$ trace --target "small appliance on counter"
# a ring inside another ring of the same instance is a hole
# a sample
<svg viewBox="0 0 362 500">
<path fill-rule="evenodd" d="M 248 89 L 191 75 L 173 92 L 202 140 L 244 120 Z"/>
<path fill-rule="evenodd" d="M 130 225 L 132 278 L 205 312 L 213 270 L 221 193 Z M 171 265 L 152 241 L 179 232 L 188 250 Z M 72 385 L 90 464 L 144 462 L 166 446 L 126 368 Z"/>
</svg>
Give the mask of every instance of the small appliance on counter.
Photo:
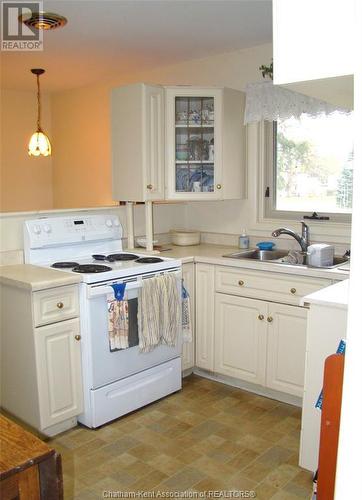
<svg viewBox="0 0 362 500">
<path fill-rule="evenodd" d="M 181 230 L 171 230 L 171 241 L 173 245 L 180 246 L 186 246 L 199 245 L 201 237 L 200 231 L 196 230 L 189 230 L 183 229 Z"/>
<path fill-rule="evenodd" d="M 326 244 L 313 244 L 308 247 L 307 251 L 308 255 L 308 265 L 315 267 L 325 267 L 333 265 L 334 257 L 334 246 Z"/>
</svg>

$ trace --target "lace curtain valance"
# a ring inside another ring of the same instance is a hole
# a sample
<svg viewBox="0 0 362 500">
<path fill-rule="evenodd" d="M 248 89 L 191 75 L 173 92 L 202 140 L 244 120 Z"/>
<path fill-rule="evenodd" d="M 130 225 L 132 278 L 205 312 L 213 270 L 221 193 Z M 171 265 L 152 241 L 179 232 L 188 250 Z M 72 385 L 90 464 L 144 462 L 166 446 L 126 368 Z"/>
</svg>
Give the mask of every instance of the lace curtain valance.
<svg viewBox="0 0 362 500">
<path fill-rule="evenodd" d="M 307 114 L 312 116 L 316 116 L 322 113 L 329 114 L 337 111 L 346 113 L 350 113 L 350 110 L 334 106 L 328 103 L 290 90 L 273 84 L 273 81 L 260 81 L 262 82 L 251 83 L 246 86 L 246 102 L 245 109 L 244 124 L 266 120 L 271 122 L 279 119 L 298 118 L 303 114 Z"/>
</svg>

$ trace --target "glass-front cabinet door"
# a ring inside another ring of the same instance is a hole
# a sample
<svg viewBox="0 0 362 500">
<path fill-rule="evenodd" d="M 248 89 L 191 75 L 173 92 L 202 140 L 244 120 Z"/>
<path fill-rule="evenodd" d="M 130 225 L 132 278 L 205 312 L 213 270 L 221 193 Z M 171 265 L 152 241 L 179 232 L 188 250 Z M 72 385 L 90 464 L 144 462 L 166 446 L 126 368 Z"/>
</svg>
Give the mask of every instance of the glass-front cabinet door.
<svg viewBox="0 0 362 500">
<path fill-rule="evenodd" d="M 168 198 L 191 199 L 214 199 L 221 198 L 221 139 L 220 128 L 221 96 L 218 89 L 173 88 L 167 88 L 166 130 L 167 170 L 168 168 L 167 188 Z"/>
</svg>

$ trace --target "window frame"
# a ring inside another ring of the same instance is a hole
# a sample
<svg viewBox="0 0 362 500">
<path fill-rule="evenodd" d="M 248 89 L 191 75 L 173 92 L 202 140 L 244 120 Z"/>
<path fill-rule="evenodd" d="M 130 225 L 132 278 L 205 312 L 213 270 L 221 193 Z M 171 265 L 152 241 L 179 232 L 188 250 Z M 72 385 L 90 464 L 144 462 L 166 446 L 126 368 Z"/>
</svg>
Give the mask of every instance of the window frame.
<svg viewBox="0 0 362 500">
<path fill-rule="evenodd" d="M 277 156 L 277 122 L 264 122 L 265 156 L 264 187 L 263 191 L 264 201 L 264 217 L 268 219 L 276 219 L 291 220 L 295 221 L 297 219 L 302 220 L 305 215 L 312 215 L 313 212 L 276 210 L 276 180 L 277 170 L 276 166 Z M 329 217 L 329 220 L 315 221 L 323 224 L 334 223 L 339 223 L 350 224 L 352 214 L 343 213 L 323 212 L 318 211 L 318 215 Z M 269 196 L 266 196 L 268 187 L 269 189 Z M 309 219 L 306 219 L 306 222 L 313 222 Z"/>
</svg>

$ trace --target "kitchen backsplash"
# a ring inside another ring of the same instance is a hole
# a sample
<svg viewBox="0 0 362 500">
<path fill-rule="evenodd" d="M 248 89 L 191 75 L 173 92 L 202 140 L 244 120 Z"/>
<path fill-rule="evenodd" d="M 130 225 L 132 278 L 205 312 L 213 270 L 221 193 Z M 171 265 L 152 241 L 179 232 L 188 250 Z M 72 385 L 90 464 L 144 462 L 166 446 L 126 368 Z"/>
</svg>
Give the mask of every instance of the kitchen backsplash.
<svg viewBox="0 0 362 500">
<path fill-rule="evenodd" d="M 0 251 L 0 265 L 7 265 L 24 264 L 24 253 L 22 249 L 15 250 Z M 158 243 L 162 245 L 169 244 L 171 240 L 169 231 L 168 233 L 163 233 L 155 234 L 154 238 Z M 123 244 L 123 249 L 127 250 L 128 242 L 126 237 L 122 238 Z M 142 253 L 143 248 L 139 247 L 139 252 Z M 137 236 L 134 238 L 136 239 L 139 237 Z"/>
<path fill-rule="evenodd" d="M 235 234 L 225 234 L 221 233 L 201 232 L 201 244 L 209 244 L 231 246 L 237 247 L 239 235 Z M 250 247 L 255 247 L 257 242 L 264 241 L 274 241 L 277 247 L 281 249 L 298 249 L 298 244 L 294 239 L 286 237 L 273 238 L 268 235 L 263 236 L 250 236 Z M 23 249 L 17 249 L 0 252 L 0 265 L 11 265 L 24 263 Z M 165 233 L 155 233 L 154 238 L 160 244 L 169 244 L 171 240 L 169 231 Z M 332 243 L 335 247 L 335 251 L 336 255 L 343 255 L 349 247 L 348 245 L 337 243 Z M 123 238 L 123 248 L 127 250 L 127 238 Z M 313 241 L 310 243 L 321 243 L 318 241 Z M 140 247 L 140 253 L 142 250 Z"/>
<path fill-rule="evenodd" d="M 207 244 L 211 244 L 231 246 L 238 246 L 239 234 L 231 234 L 208 232 L 201 232 L 201 242 Z M 273 241 L 276 245 L 277 248 L 284 249 L 299 249 L 298 243 L 291 237 L 283 237 L 273 238 L 268 233 L 264 236 L 250 236 L 250 247 L 255 247 L 257 242 L 264 241 Z M 349 245 L 338 243 L 332 243 L 334 242 L 328 244 L 334 245 L 336 255 L 343 255 L 347 249 L 351 249 Z M 322 241 L 312 240 L 311 243 L 323 243 Z"/>
<path fill-rule="evenodd" d="M 124 231 L 124 236 L 127 237 L 126 208 L 123 206 L 115 207 L 105 207 L 93 209 L 59 211 L 37 212 L 28 212 L 8 214 L 0 214 L 0 265 L 19 263 L 23 262 L 23 226 L 25 220 L 47 217 L 65 216 L 75 214 L 81 214 L 85 216 L 89 214 L 96 214 L 105 210 L 119 215 Z M 184 227 L 186 219 L 185 214 L 185 209 L 186 205 L 182 203 L 176 204 L 155 204 L 153 212 L 154 214 L 154 231 L 156 236 L 166 234 L 174 227 Z M 145 210 L 143 205 L 137 205 L 134 209 L 134 223 L 136 236 L 142 236 L 145 232 Z"/>
</svg>

